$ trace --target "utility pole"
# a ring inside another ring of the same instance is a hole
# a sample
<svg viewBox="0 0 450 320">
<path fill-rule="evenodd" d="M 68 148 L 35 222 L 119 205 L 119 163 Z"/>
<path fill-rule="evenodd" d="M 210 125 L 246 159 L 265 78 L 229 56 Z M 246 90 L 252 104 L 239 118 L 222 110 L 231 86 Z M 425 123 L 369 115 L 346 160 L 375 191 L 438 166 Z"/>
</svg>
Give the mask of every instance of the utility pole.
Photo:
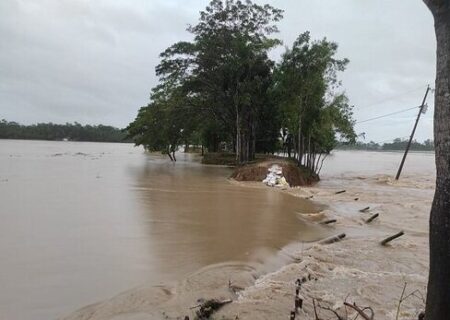
<svg viewBox="0 0 450 320">
<path fill-rule="evenodd" d="M 426 104 L 426 100 L 429 92 L 430 90 L 430 86 L 428 85 L 426 92 L 419 110 L 419 112 L 414 126 L 407 146 L 404 154 L 399 168 L 396 176 L 395 179 L 398 180 L 401 174 L 405 161 L 411 145 L 416 129 L 422 113 Z"/>
</svg>

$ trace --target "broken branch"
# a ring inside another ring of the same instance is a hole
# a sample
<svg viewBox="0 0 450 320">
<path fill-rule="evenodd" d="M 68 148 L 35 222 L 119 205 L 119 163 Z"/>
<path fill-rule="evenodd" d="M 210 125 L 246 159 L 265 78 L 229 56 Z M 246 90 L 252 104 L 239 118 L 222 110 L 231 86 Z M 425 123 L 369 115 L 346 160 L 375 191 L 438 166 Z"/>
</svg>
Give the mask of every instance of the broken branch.
<svg viewBox="0 0 450 320">
<path fill-rule="evenodd" d="M 374 318 L 374 313 L 372 309 L 373 308 L 367 307 L 363 309 L 359 308 L 354 302 L 353 305 L 347 302 L 344 302 L 344 306 L 345 305 L 355 310 L 360 316 L 366 320 L 373 320 Z M 372 313 L 371 314 L 370 316 L 365 313 L 364 310 L 368 310 Z"/>
</svg>

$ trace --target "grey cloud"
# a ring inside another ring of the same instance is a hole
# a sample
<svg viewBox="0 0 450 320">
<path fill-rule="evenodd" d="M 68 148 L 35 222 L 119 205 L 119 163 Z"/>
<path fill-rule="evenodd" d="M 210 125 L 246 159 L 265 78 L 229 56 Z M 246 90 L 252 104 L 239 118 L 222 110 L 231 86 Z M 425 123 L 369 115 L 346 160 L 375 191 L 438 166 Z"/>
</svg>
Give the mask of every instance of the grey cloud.
<svg viewBox="0 0 450 320">
<path fill-rule="evenodd" d="M 198 12 L 206 6 L 207 1 L 155 0 L 90 1 L 86 0 L 1 0 L 0 6 L 0 118 L 27 123 L 41 121 L 95 123 L 103 123 L 123 127 L 135 117 L 138 107 L 147 104 L 150 88 L 158 82 L 154 72 L 159 53 L 172 43 L 191 38 L 185 30 L 187 24 L 197 22 Z M 383 0 L 371 1 L 349 0 L 272 0 L 267 2 L 285 10 L 285 18 L 280 24 L 280 37 L 287 46 L 302 32 L 309 29 L 314 38 L 326 37 L 340 44 L 339 56 L 350 58 L 351 62 L 347 71 L 342 75 L 343 86 L 355 107 L 355 118 L 361 120 L 419 104 L 426 84 L 434 82 L 435 44 L 432 18 L 420 0 Z M 386 119 L 357 125 L 357 131 L 366 133 L 367 138 L 379 141 L 410 134 L 412 112 Z M 432 136 L 431 111 L 419 125 L 418 138 L 424 139 Z M 373 103 L 415 88 L 419 89 L 399 98 L 374 105 Z M 284 49 L 280 48 L 272 54 L 277 58 Z"/>
</svg>

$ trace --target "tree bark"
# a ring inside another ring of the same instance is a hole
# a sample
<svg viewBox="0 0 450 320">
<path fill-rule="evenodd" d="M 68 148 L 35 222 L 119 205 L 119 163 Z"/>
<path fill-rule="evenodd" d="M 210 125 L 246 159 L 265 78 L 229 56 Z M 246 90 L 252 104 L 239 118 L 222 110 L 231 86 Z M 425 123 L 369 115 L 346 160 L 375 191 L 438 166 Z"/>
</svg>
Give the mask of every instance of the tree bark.
<svg viewBox="0 0 450 320">
<path fill-rule="evenodd" d="M 240 127 L 239 114 L 237 109 L 236 118 L 236 163 L 239 165 L 241 162 L 241 132 Z"/>
<path fill-rule="evenodd" d="M 450 314 L 450 189 L 450 0 L 424 0 L 434 15 L 437 44 L 437 60 L 435 92 L 434 137 L 435 141 L 436 167 L 437 172 L 436 179 L 436 188 L 430 216 L 430 268 L 427 293 L 427 299 L 425 317 L 428 320 L 447 319 Z"/>
</svg>

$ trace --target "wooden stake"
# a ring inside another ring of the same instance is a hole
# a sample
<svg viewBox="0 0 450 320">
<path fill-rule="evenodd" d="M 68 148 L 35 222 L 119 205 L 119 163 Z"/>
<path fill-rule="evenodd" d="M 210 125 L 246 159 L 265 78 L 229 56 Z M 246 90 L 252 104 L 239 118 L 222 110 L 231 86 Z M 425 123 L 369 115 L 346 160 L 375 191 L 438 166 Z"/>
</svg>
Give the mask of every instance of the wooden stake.
<svg viewBox="0 0 450 320">
<path fill-rule="evenodd" d="M 320 222 L 320 224 L 325 225 L 337 222 L 337 220 L 335 219 L 331 219 L 327 220 Z"/>
<path fill-rule="evenodd" d="M 399 237 L 404 235 L 404 233 L 405 232 L 401 231 L 396 234 L 387 238 L 382 241 L 381 240 L 381 245 L 385 245 L 391 241 Z"/>
<path fill-rule="evenodd" d="M 303 300 L 300 297 L 296 296 L 295 299 L 295 309 L 297 313 L 298 309 L 302 309 Z"/>
<path fill-rule="evenodd" d="M 336 235 L 325 239 L 319 242 L 321 244 L 330 244 L 341 240 L 345 238 L 346 236 L 345 232 L 340 234 Z"/>
<path fill-rule="evenodd" d="M 368 219 L 367 218 L 366 223 L 370 223 L 380 215 L 377 213 L 373 215 Z"/>
</svg>

